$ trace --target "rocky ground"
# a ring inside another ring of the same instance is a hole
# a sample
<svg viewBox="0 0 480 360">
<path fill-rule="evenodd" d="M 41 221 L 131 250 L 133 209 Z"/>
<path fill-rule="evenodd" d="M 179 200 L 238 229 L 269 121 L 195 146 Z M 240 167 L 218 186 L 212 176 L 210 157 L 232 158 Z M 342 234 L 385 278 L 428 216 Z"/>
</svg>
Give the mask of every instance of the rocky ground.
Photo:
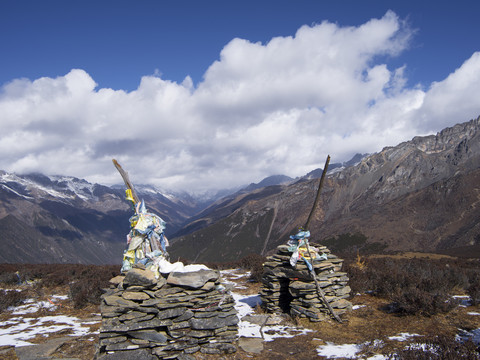
<svg viewBox="0 0 480 360">
<path fill-rule="evenodd" d="M 355 309 L 343 316 L 343 324 L 332 320 L 314 323 L 301 319 L 292 319 L 287 316 L 278 316 L 263 313 L 258 305 L 260 284 L 249 282 L 247 274 L 240 270 L 221 271 L 226 285 L 231 287 L 240 319 L 239 328 L 238 350 L 235 354 L 227 356 L 196 354 L 198 359 L 279 359 L 360 359 L 381 360 L 410 346 L 419 346 L 432 336 L 445 335 L 451 338 L 470 337 L 480 343 L 480 307 L 471 306 L 467 297 L 459 297 L 460 305 L 449 313 L 430 317 L 408 316 L 397 316 L 384 311 L 387 301 L 365 294 L 357 294 L 351 300 Z M 0 359 L 18 360 L 45 359 L 93 359 L 98 341 L 98 330 L 100 326 L 100 316 L 98 307 L 88 307 L 80 310 L 73 308 L 65 288 L 55 288 L 48 294 L 39 294 L 21 306 L 9 309 L 0 315 Z"/>
</svg>

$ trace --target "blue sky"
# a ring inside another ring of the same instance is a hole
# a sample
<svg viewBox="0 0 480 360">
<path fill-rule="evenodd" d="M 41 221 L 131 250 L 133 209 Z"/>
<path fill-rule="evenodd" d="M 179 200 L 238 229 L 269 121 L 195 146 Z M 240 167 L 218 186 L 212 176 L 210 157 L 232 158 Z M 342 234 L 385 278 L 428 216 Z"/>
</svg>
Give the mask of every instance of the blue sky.
<svg viewBox="0 0 480 360">
<path fill-rule="evenodd" d="M 476 1 L 435 2 L 415 1 L 181 1 L 3 1 L 0 6 L 0 124 L 4 130 L 0 138 L 0 169 L 18 173 L 36 171 L 53 174 L 71 175 L 106 184 L 116 182 L 119 177 L 109 162 L 114 156 L 142 182 L 150 182 L 162 187 L 198 191 L 258 182 L 265 176 L 281 173 L 292 176 L 300 176 L 323 164 L 326 154 L 331 153 L 333 162 L 345 161 L 357 152 L 376 152 L 417 135 L 429 134 L 480 115 L 477 81 L 480 77 L 480 23 L 478 19 L 480 4 Z"/>
<path fill-rule="evenodd" d="M 409 63 L 409 82 L 427 86 L 433 81 L 442 79 L 478 49 L 479 41 L 474 39 L 480 34 L 478 19 L 480 2 L 471 0 L 429 2 L 425 1 L 346 0 L 332 1 L 305 0 L 229 1 L 222 0 L 208 1 L 164 1 L 160 0 L 138 1 L 114 0 L 88 1 L 0 1 L 0 49 L 1 53 L 0 84 L 22 77 L 33 79 L 44 76 L 56 77 L 65 74 L 73 68 L 81 68 L 88 72 L 100 86 L 133 91 L 138 86 L 141 77 L 159 71 L 163 78 L 181 82 L 188 74 L 198 84 L 210 64 L 217 59 L 220 51 L 234 37 L 247 39 L 252 42 L 268 42 L 272 37 L 292 35 L 302 25 L 309 25 L 326 20 L 345 26 L 357 26 L 374 17 L 381 17 L 390 9 L 417 31 L 408 52 L 393 61 L 394 64 Z"/>
</svg>

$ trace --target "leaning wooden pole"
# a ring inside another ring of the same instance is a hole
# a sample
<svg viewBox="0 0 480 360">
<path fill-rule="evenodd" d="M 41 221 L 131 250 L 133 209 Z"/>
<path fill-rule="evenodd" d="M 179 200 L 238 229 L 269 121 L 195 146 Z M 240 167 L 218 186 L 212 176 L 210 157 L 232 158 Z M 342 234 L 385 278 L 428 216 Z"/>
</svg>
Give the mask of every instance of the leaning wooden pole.
<svg viewBox="0 0 480 360">
<path fill-rule="evenodd" d="M 313 268 L 313 260 L 311 256 L 310 249 L 308 241 L 309 240 L 305 238 L 308 255 L 312 262 L 312 268 L 310 271 L 310 273 L 315 282 L 317 293 L 323 302 L 327 307 L 330 313 L 333 317 L 336 320 L 341 323 L 343 323 L 343 322 L 339 316 L 338 316 L 330 305 L 325 296 L 319 284 L 317 277 Z"/>
<path fill-rule="evenodd" d="M 304 226 L 304 229 L 307 231 L 314 213 L 319 201 L 320 197 L 321 190 L 323 186 L 324 181 L 328 168 L 328 167 L 330 160 L 330 155 L 327 155 L 327 157 L 320 181 L 315 200 L 309 215 L 307 221 Z"/>
<path fill-rule="evenodd" d="M 131 191 L 133 200 L 135 204 L 139 203 L 140 201 L 134 189 L 133 185 L 130 181 L 128 174 L 115 159 L 112 159 L 112 162 L 119 172 L 127 188 Z"/>
<path fill-rule="evenodd" d="M 310 250 L 308 239 L 305 239 L 308 255 L 312 262 L 312 266 L 311 269 L 309 268 L 310 273 L 315 282 L 317 293 L 321 300 L 327 307 L 330 313 L 334 319 L 341 323 L 343 323 L 339 316 L 335 313 L 333 309 L 328 302 L 320 286 L 316 275 L 313 266 L 313 261 Z M 325 164 L 320 181 L 315 200 L 306 223 L 305 224 L 304 229 L 307 231 L 314 213 L 319 201 L 321 190 L 322 189 L 325 177 L 328 170 L 328 166 L 330 161 L 330 157 L 328 154 Z"/>
</svg>

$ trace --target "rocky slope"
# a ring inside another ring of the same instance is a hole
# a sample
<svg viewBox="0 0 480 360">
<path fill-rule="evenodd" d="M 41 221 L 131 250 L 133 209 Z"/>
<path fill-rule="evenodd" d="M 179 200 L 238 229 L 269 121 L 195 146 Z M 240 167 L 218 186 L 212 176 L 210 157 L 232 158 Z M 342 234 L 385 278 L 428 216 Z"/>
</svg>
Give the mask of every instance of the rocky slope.
<svg viewBox="0 0 480 360">
<path fill-rule="evenodd" d="M 444 130 L 435 135 L 414 138 L 397 146 L 384 148 L 381 152 L 363 158 L 357 165 L 333 172 L 327 177 L 318 208 L 310 229 L 316 242 L 328 241 L 335 243 L 331 238 L 339 235 L 361 233 L 366 241 L 355 244 L 363 249 L 435 251 L 463 246 L 480 246 L 480 181 L 480 117 Z M 224 218 L 218 217 L 210 226 L 174 240 L 170 253 L 175 256 L 182 256 L 197 261 L 233 260 L 250 253 L 266 254 L 278 245 L 286 242 L 289 235 L 306 222 L 318 185 L 318 180 L 302 179 L 290 185 L 279 185 L 272 189 L 266 188 L 262 190 L 266 196 L 249 197 L 246 202 L 241 200 L 250 195 L 242 194 L 215 211 L 219 213 L 230 207 L 230 214 Z M 240 201 L 242 205 L 234 209 L 231 205 Z"/>
</svg>

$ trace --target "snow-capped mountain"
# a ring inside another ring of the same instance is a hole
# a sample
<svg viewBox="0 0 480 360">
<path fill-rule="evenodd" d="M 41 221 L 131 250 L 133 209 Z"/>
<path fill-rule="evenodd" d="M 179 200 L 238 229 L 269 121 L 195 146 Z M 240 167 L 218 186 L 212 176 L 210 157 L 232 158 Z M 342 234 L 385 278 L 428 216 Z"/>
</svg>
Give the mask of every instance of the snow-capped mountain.
<svg viewBox="0 0 480 360">
<path fill-rule="evenodd" d="M 0 262 L 45 262 L 114 263 L 120 263 L 125 245 L 125 236 L 129 230 L 129 218 L 132 214 L 132 210 L 125 198 L 124 186 L 112 187 L 89 183 L 85 180 L 67 176 L 48 176 L 40 174 L 19 175 L 0 171 Z M 148 209 L 162 217 L 167 223 L 166 236 L 177 230 L 189 218 L 206 205 L 190 196 L 177 197 L 173 194 L 164 194 L 154 187 L 138 186 L 137 191 L 138 195 L 145 200 Z"/>
</svg>

